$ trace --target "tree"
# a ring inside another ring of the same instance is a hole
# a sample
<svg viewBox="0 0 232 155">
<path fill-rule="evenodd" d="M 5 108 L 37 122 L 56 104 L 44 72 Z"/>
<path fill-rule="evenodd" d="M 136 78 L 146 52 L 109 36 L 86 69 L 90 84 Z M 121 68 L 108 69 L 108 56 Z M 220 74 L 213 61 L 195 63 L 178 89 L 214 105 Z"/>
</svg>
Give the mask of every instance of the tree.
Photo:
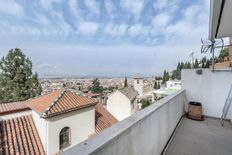
<svg viewBox="0 0 232 155">
<path fill-rule="evenodd" d="M 154 89 L 158 89 L 157 82 L 155 82 L 154 85 Z"/>
<path fill-rule="evenodd" d="M 225 48 L 225 49 L 221 51 L 218 57 L 218 62 L 224 62 L 224 58 L 229 56 L 229 48 Z"/>
<path fill-rule="evenodd" d="M 169 78 L 169 74 L 168 71 L 164 70 L 162 81 L 162 85 L 163 84 L 167 83 L 165 82 L 168 81 L 170 77 Z"/>
<path fill-rule="evenodd" d="M 157 76 L 156 75 L 155 80 L 162 80 L 162 77 L 161 76 Z"/>
<path fill-rule="evenodd" d="M 155 82 L 154 85 L 154 89 L 157 89 L 155 90 L 160 89 L 160 85 L 159 82 Z"/>
<path fill-rule="evenodd" d="M 125 77 L 124 83 L 124 87 L 127 87 L 128 86 L 127 81 L 127 77 Z"/>
<path fill-rule="evenodd" d="M 102 88 L 104 87 L 100 86 L 100 82 L 99 82 L 98 78 L 94 78 L 92 82 L 92 87 L 90 87 L 91 92 L 94 93 L 102 93 L 104 89 Z"/>
<path fill-rule="evenodd" d="M 0 64 L 0 103 L 2 103 L 18 101 L 26 100 L 41 94 L 42 90 L 42 88 L 39 82 L 37 73 L 33 74 L 32 71 L 32 63 L 19 48 L 15 48 L 10 50 L 6 57 L 2 57 Z"/>
<path fill-rule="evenodd" d="M 147 99 L 143 99 L 140 101 L 142 105 L 141 107 L 142 109 L 150 105 L 151 105 L 152 101 L 151 103 L 151 100 Z"/>
<path fill-rule="evenodd" d="M 158 81 L 157 88 L 160 89 L 160 83 Z"/>
<path fill-rule="evenodd" d="M 199 64 L 198 59 L 195 59 L 195 61 L 193 67 L 195 68 L 199 68 Z"/>
<path fill-rule="evenodd" d="M 173 70 L 171 77 L 172 80 L 175 80 L 177 77 L 177 70 Z"/>
</svg>

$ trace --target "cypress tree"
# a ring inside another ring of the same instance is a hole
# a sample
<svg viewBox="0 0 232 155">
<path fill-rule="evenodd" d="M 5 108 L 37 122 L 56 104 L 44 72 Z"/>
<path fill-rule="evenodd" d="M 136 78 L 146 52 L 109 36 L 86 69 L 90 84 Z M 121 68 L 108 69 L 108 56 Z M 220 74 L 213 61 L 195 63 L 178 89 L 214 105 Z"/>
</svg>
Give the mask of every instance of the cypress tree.
<svg viewBox="0 0 232 155">
<path fill-rule="evenodd" d="M 158 89 L 158 86 L 156 81 L 154 84 L 154 89 Z"/>
<path fill-rule="evenodd" d="M 127 77 L 125 77 L 124 83 L 124 87 L 127 87 L 128 85 L 127 81 Z"/>
<path fill-rule="evenodd" d="M 160 89 L 160 83 L 158 82 L 157 88 Z"/>
</svg>

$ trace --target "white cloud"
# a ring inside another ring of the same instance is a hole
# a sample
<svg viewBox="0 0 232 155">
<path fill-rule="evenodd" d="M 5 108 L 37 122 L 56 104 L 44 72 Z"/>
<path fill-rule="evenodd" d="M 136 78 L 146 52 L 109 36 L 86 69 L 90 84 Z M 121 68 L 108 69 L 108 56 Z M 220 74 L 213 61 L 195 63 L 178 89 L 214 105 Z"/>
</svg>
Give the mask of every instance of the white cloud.
<svg viewBox="0 0 232 155">
<path fill-rule="evenodd" d="M 107 11 L 109 16 L 112 18 L 114 17 L 114 11 L 116 10 L 115 3 L 114 5 L 112 0 L 108 0 L 104 1 L 105 3 L 105 8 Z"/>
<path fill-rule="evenodd" d="M 183 15 L 184 15 L 184 19 L 189 21 L 193 21 L 194 20 L 195 22 L 195 18 L 197 14 L 201 13 L 201 9 L 200 11 L 201 7 L 198 5 L 194 5 L 192 6 L 191 6 L 184 10 Z"/>
<path fill-rule="evenodd" d="M 160 14 L 159 14 L 153 18 L 152 23 L 155 28 L 165 28 L 167 26 L 171 19 L 170 15 L 169 15 L 166 13 L 162 13 Z"/>
<path fill-rule="evenodd" d="M 46 69 L 45 70 L 55 69 L 59 68 L 55 65 L 54 65 L 47 63 L 42 63 L 38 65 L 37 64 L 36 69 L 44 69 L 42 70 Z"/>
<path fill-rule="evenodd" d="M 40 0 L 41 5 L 46 9 L 48 9 L 48 10 L 53 8 L 53 3 L 59 3 L 62 1 L 58 0 Z"/>
<path fill-rule="evenodd" d="M 72 15 L 74 15 L 76 21 L 81 20 L 82 20 L 81 11 L 80 7 L 78 2 L 80 2 L 75 0 L 71 0 L 68 2 L 70 9 L 70 13 L 71 11 Z"/>
<path fill-rule="evenodd" d="M 41 32 L 38 28 L 34 27 L 24 26 L 16 25 L 13 25 L 9 26 L 9 27 L 7 31 L 11 33 L 11 34 L 18 35 L 26 35 L 30 36 L 30 35 L 34 36 L 38 36 L 41 35 Z"/>
<path fill-rule="evenodd" d="M 154 6 L 154 8 L 161 9 L 165 8 L 168 4 L 168 0 L 158 0 L 153 2 L 155 3 L 153 4 Z"/>
<path fill-rule="evenodd" d="M 24 12 L 23 8 L 13 0 L 1 0 L 0 3 L 0 13 L 3 13 L 11 15 L 18 17 L 22 17 L 24 13 Z"/>
<path fill-rule="evenodd" d="M 179 0 L 155 0 L 153 4 L 153 6 L 154 8 L 159 10 L 166 9 L 166 8 L 175 6 Z"/>
<path fill-rule="evenodd" d="M 92 12 L 97 15 L 101 14 L 100 13 L 100 7 L 99 3 L 95 0 L 84 0 L 85 4 L 91 12 Z"/>
<path fill-rule="evenodd" d="M 36 19 L 33 20 L 35 21 L 39 24 L 43 26 L 49 26 L 50 25 L 50 21 L 49 20 L 45 15 L 41 14 L 37 14 L 36 17 L 37 15 Z"/>
<path fill-rule="evenodd" d="M 153 18 L 152 23 L 152 25 L 151 34 L 156 35 L 163 34 L 166 28 L 171 21 L 171 16 L 169 14 L 165 13 L 161 13 L 157 15 Z M 164 35 L 166 35 L 165 33 Z"/>
<path fill-rule="evenodd" d="M 208 17 L 208 10 L 206 10 L 204 6 L 198 5 L 193 5 L 183 10 L 182 15 L 183 18 L 176 22 L 177 23 L 170 24 L 166 27 L 165 32 L 165 39 L 171 42 L 180 42 L 184 44 L 186 46 L 191 44 L 200 46 L 200 41 L 201 37 L 203 37 L 207 36 L 208 24 L 207 15 Z"/>
<path fill-rule="evenodd" d="M 140 35 L 147 35 L 149 32 L 149 26 L 142 26 L 141 24 L 138 24 L 130 26 L 129 30 L 128 28 L 129 35 L 133 36 Z"/>
<path fill-rule="evenodd" d="M 120 3 L 122 8 L 123 8 L 137 16 L 140 15 L 140 14 L 144 8 L 144 1 L 142 0 L 121 0 Z"/>
<path fill-rule="evenodd" d="M 82 34 L 91 35 L 95 34 L 98 29 L 99 25 L 98 23 L 92 22 L 83 22 L 79 23 L 79 30 Z"/>
<path fill-rule="evenodd" d="M 112 23 L 108 23 L 105 28 L 104 31 L 104 33 L 113 37 L 115 37 L 125 35 L 126 31 L 127 31 L 128 25 L 124 24 L 118 24 Z"/>
</svg>

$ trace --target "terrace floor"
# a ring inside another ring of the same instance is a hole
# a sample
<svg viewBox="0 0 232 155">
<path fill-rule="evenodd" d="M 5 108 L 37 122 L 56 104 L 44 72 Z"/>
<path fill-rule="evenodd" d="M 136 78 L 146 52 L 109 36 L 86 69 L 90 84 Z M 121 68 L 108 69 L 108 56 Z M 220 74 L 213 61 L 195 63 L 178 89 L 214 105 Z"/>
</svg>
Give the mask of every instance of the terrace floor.
<svg viewBox="0 0 232 155">
<path fill-rule="evenodd" d="M 226 121 L 224 127 L 221 127 L 220 122 L 220 120 L 211 118 L 207 118 L 203 121 L 197 121 L 191 120 L 187 118 L 184 118 L 179 126 L 175 135 L 168 148 L 167 147 L 166 155 L 231 155 L 232 153 L 232 125 L 231 123 Z"/>
</svg>

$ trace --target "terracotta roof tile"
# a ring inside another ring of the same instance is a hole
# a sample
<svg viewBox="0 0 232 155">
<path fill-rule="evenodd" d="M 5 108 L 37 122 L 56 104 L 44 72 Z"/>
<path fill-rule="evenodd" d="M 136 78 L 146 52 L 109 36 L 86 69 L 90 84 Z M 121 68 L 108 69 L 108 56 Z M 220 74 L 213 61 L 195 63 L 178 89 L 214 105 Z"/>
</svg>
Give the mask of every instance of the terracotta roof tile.
<svg viewBox="0 0 232 155">
<path fill-rule="evenodd" d="M 5 115 L 5 114 L 17 112 L 22 111 L 28 110 L 30 109 L 27 105 L 29 101 L 28 100 L 26 101 L 13 102 L 9 103 L 0 103 L 0 115 Z"/>
<path fill-rule="evenodd" d="M 27 154 L 29 155 L 38 154 L 42 155 L 45 154 L 42 144 L 37 131 L 33 120 L 31 115 L 27 115 L 27 116 L 18 117 L 13 119 L 5 120 L 0 121 L 0 154 L 4 154 L 15 155 L 15 154 L 22 155 Z"/>
<path fill-rule="evenodd" d="M 95 107 L 95 133 L 97 134 L 101 132 L 103 130 L 109 127 L 118 122 L 118 120 L 109 112 L 101 105 L 103 104 L 97 104 Z"/>
<path fill-rule="evenodd" d="M 80 109 L 87 107 L 96 105 L 97 101 L 95 99 L 91 99 L 83 96 L 78 95 L 75 93 L 68 91 L 60 90 L 56 90 L 49 94 L 45 95 L 32 99 L 31 100 L 29 104 L 28 104 L 30 108 L 31 108 L 37 112 L 43 117 L 49 117 L 64 113 L 75 110 Z"/>
</svg>

